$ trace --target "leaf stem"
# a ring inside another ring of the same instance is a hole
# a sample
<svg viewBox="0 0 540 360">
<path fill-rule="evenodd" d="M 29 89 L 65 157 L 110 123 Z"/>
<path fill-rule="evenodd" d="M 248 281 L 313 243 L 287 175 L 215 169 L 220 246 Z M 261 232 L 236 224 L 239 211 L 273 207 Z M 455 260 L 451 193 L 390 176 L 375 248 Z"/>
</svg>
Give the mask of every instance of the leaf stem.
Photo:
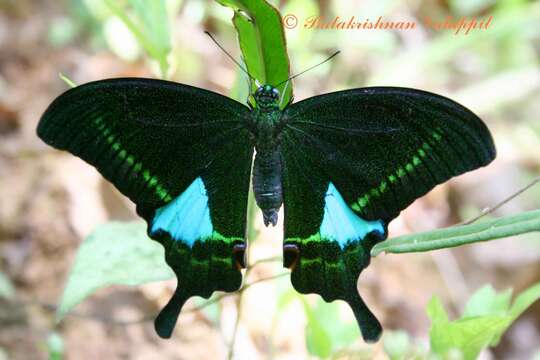
<svg viewBox="0 0 540 360">
<path fill-rule="evenodd" d="M 527 185 L 511 195 L 498 203 L 494 206 L 483 209 L 480 214 L 468 220 L 458 224 L 459 225 L 466 225 L 470 224 L 491 213 L 492 213 L 518 196 L 540 182 L 540 175 Z"/>
<path fill-rule="evenodd" d="M 382 242 L 374 246 L 371 252 L 371 256 L 376 256 L 382 252 L 394 253 L 420 252 L 459 246 L 477 242 L 497 239 L 521 234 L 529 232 L 540 231 L 540 210 L 535 210 L 511 216 L 494 219 L 475 224 L 454 226 L 442 229 L 421 233 L 412 234 L 398 237 Z"/>
</svg>

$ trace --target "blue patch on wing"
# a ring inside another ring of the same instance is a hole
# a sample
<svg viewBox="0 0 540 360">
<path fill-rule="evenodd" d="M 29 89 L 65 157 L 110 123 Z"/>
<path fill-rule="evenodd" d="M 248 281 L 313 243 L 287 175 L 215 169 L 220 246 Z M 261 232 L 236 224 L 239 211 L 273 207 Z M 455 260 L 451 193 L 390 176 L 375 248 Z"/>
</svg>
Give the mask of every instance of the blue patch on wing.
<svg viewBox="0 0 540 360">
<path fill-rule="evenodd" d="M 366 221 L 354 213 L 345 202 L 341 195 L 332 182 L 330 182 L 325 197 L 324 215 L 320 228 L 320 234 L 322 238 L 337 241 L 342 249 L 349 242 L 362 240 L 367 234 L 373 231 L 377 231 L 384 235 L 384 228 L 382 220 L 372 221 Z"/>
<path fill-rule="evenodd" d="M 183 193 L 166 205 L 156 210 L 151 229 L 151 233 L 153 234 L 160 230 L 167 232 L 174 240 L 181 241 L 191 247 L 195 241 L 211 237 L 213 232 L 213 226 L 210 217 L 207 192 L 204 183 L 199 176 Z"/>
</svg>

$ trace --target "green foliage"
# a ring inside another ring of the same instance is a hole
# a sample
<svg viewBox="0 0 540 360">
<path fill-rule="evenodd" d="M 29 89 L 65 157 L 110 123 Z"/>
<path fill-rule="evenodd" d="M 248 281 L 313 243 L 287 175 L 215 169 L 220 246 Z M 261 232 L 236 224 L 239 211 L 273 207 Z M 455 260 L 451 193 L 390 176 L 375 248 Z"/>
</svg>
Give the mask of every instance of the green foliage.
<svg viewBox="0 0 540 360">
<path fill-rule="evenodd" d="M 155 0 L 151 1 L 137 0 L 129 0 L 130 9 L 120 6 L 116 1 L 110 0 L 104 0 L 109 10 L 122 21 L 135 37 L 139 43 L 145 49 L 149 56 L 158 62 L 161 72 L 162 77 L 166 78 L 168 73 L 169 65 L 167 58 L 172 49 L 169 25 L 169 18 L 165 0 Z M 134 14 L 129 16 L 129 10 Z"/>
<path fill-rule="evenodd" d="M 540 231 L 540 210 L 536 210 L 512 216 L 484 221 L 468 225 L 457 226 L 421 233 L 412 234 L 389 239 L 374 246 L 371 252 L 372 256 L 376 256 L 382 252 L 391 253 L 396 253 L 419 252 L 454 247 L 482 241 L 488 241 L 536 231 Z"/>
<path fill-rule="evenodd" d="M 386 331 L 383 337 L 383 346 L 385 352 L 391 360 L 406 359 L 423 359 L 427 358 L 427 350 L 418 345 L 415 344 L 407 333 L 403 331 Z"/>
<path fill-rule="evenodd" d="M 401 52 L 399 56 L 392 57 L 381 67 L 381 71 L 373 74 L 367 82 L 370 86 L 385 83 L 395 83 L 397 79 L 407 78 L 406 70 L 410 63 L 420 70 L 429 67 L 440 69 L 441 74 L 437 76 L 449 77 L 454 75 L 446 71 L 448 61 L 454 58 L 464 49 L 470 50 L 472 56 L 477 51 L 477 56 L 485 58 L 483 64 L 487 71 L 498 74 L 503 66 L 511 69 L 518 66 L 536 65 L 536 55 L 524 39 L 524 35 L 528 33 L 522 29 L 534 28 L 540 19 L 540 2 L 526 2 L 518 1 L 498 1 L 494 11 L 488 13 L 494 17 L 494 25 L 487 31 L 472 32 L 465 36 L 456 36 L 452 31 L 442 32 L 424 46 Z M 469 12 L 478 10 L 478 3 L 482 0 L 453 0 L 453 7 L 457 13 Z M 478 101 L 482 105 L 485 93 L 478 88 L 465 99 L 469 103 Z M 493 109 L 497 104 L 505 103 L 505 99 L 510 97 L 506 94 L 501 94 L 495 99 L 489 96 L 489 109 Z M 495 62 L 490 58 L 496 58 Z M 480 16 L 481 12 L 475 15 Z"/>
<path fill-rule="evenodd" d="M 466 16 L 473 16 L 481 11 L 486 9 L 490 6 L 492 6 L 495 1 L 493 0 L 450 0 L 449 4 L 452 10 L 459 15 Z"/>
<path fill-rule="evenodd" d="M 326 358 L 330 356 L 332 352 L 332 343 L 329 332 L 322 320 L 305 300 L 303 299 L 304 309 L 307 319 L 306 332 L 305 336 L 307 349 L 310 354 L 322 358 Z"/>
<path fill-rule="evenodd" d="M 57 333 L 51 333 L 48 338 L 47 340 L 47 344 L 49 355 L 48 360 L 61 360 L 63 359 L 64 351 L 64 342 L 61 336 Z"/>
<path fill-rule="evenodd" d="M 60 47 L 68 44 L 77 36 L 80 29 L 77 23 L 70 18 L 60 18 L 62 19 L 55 20 L 50 26 L 48 33 L 48 39 L 51 44 L 56 47 Z"/>
<path fill-rule="evenodd" d="M 199 297 L 193 297 L 191 301 L 194 307 L 195 308 L 199 309 L 209 322 L 210 321 L 216 328 L 220 326 L 219 325 L 221 320 L 221 309 L 219 301 L 214 300 L 217 296 L 215 292 L 210 299 L 206 299 Z"/>
<path fill-rule="evenodd" d="M 238 34 L 240 46 L 248 72 L 262 84 L 276 85 L 289 77 L 289 61 L 286 48 L 286 43 L 280 14 L 276 9 L 264 0 L 216 0 L 221 4 L 234 10 L 233 22 Z M 283 84 L 278 87 L 283 99 L 283 105 L 287 104 L 292 95 L 292 84 Z M 251 83 L 252 91 L 256 90 L 257 84 Z"/>
<path fill-rule="evenodd" d="M 501 315 L 505 315 L 510 305 L 512 293 L 512 289 L 508 289 L 498 294 L 495 291 L 492 286 L 486 285 L 474 293 L 467 303 L 463 312 L 462 316 L 465 317 L 480 316 L 494 314 Z"/>
<path fill-rule="evenodd" d="M 517 296 L 512 305 L 509 309 L 508 312 L 514 322 L 528 307 L 529 307 L 534 303 L 540 299 L 540 283 L 539 283 L 529 288 L 523 292 L 518 296 Z"/>
<path fill-rule="evenodd" d="M 13 298 L 15 295 L 15 290 L 10 280 L 1 271 L 0 274 L 0 298 L 4 298 L 9 299 Z"/>
<path fill-rule="evenodd" d="M 326 303 L 319 297 L 314 305 L 309 303 L 305 297 L 300 295 L 291 289 L 287 289 L 279 298 L 277 308 L 280 313 L 293 302 L 300 302 L 303 307 L 306 320 L 305 336 L 306 346 L 309 353 L 313 356 L 321 358 L 326 358 L 337 354 L 350 346 L 360 337 L 358 326 L 352 314 L 346 318 L 340 315 L 340 302 Z"/>
<path fill-rule="evenodd" d="M 516 319 L 531 305 L 540 298 L 540 282 L 520 294 L 511 302 L 512 291 L 508 290 L 498 293 L 489 285 L 482 287 L 473 294 L 467 303 L 460 319 L 451 321 L 440 300 L 436 296 L 431 300 L 426 309 L 432 323 L 429 335 L 430 341 L 430 349 L 414 342 L 405 331 L 386 331 L 383 338 L 384 351 L 390 359 L 448 359 L 452 358 L 468 360 L 477 358 L 482 349 L 497 345 L 501 337 Z M 351 354 L 350 346 L 359 336 L 358 330 L 354 323 L 348 323 L 340 318 L 336 303 L 326 304 L 320 298 L 315 306 L 311 306 L 303 297 L 291 292 L 286 292 L 280 298 L 278 309 L 282 311 L 284 307 L 295 301 L 300 301 L 303 305 L 307 321 L 306 328 L 306 345 L 310 354 L 318 358 L 327 358 L 340 354 L 344 355 Z"/>
<path fill-rule="evenodd" d="M 99 227 L 88 237 L 84 241 L 80 247 L 73 267 L 69 276 L 57 313 L 57 319 L 61 319 L 75 306 L 98 289 L 112 285 L 129 285 L 133 286 L 149 282 L 164 280 L 172 278 L 174 274 L 166 264 L 164 258 L 164 249 L 160 244 L 148 238 L 145 231 L 146 225 L 142 223 L 116 223 L 112 222 Z"/>
<path fill-rule="evenodd" d="M 383 338 L 383 343 L 384 349 L 387 355 L 392 359 L 398 359 L 402 357 L 409 352 L 409 349 L 411 345 L 409 336 L 406 332 L 402 331 L 395 331 L 386 333 Z"/>
<path fill-rule="evenodd" d="M 146 237 L 144 224 L 125 224 L 111 223 L 100 227 L 83 242 L 68 280 L 57 315 L 60 319 L 75 306 L 98 289 L 113 284 L 136 285 L 148 282 L 172 278 L 173 274 L 165 264 L 162 246 Z M 540 297 L 540 283 L 522 293 L 511 303 L 511 291 L 497 293 L 488 285 L 471 296 L 460 319 L 451 322 L 439 299 L 434 298 L 426 309 L 432 321 L 430 340 L 432 355 L 444 357 L 456 350 L 466 359 L 475 358 L 483 348 L 496 345 L 502 335 L 519 315 Z M 215 0 L 221 4 L 234 10 L 233 23 L 237 31 L 244 62 L 250 74 L 262 83 L 278 84 L 289 76 L 289 63 L 281 18 L 278 11 L 264 0 Z M 371 250 L 374 257 L 382 252 L 397 253 L 426 251 L 490 240 L 540 230 L 540 210 L 514 216 L 394 238 L 377 245 Z M 114 15 L 128 28 L 138 43 L 159 65 L 162 76 L 166 77 L 169 70 L 168 57 L 172 49 L 166 0 L 147 1 L 133 0 L 121 2 L 110 0 L 83 0 L 87 6 L 91 3 L 102 22 Z M 314 306 L 291 290 L 279 299 L 278 311 L 293 301 L 301 301 L 307 321 L 306 330 L 306 344 L 310 355 L 322 358 L 329 357 L 348 347 L 360 337 L 356 323 L 339 320 L 338 303 L 326 304 L 320 298 Z M 428 64 L 445 61 L 456 51 L 487 36 L 508 36 L 515 28 L 514 17 L 501 10 L 497 15 L 499 27 L 488 35 L 480 32 L 464 37 L 457 37 L 450 33 L 440 36 L 425 49 L 398 57 L 384 68 L 384 76 L 393 77 L 392 64 L 409 64 L 415 60 Z M 391 359 L 423 357 L 423 351 L 403 332 L 387 332 L 384 338 L 384 349 Z M 491 0 L 475 0 L 474 4 L 459 0 L 452 0 L 451 5 L 457 13 L 468 13 L 484 7 Z M 530 5 L 520 13 L 528 21 L 538 19 L 537 5 Z M 219 321 L 219 306 L 205 307 L 208 318 L 215 322 Z M 286 105 L 292 95 L 292 84 L 280 87 Z M 251 194 L 249 212 L 250 220 L 257 211 Z M 2 282 L 3 278 L 0 273 L 0 297 L 10 293 Z M 250 225 L 247 235 L 251 241 L 257 236 L 256 230 Z M 257 84 L 251 83 L 251 92 Z"/>
<path fill-rule="evenodd" d="M 432 323 L 430 335 L 431 352 L 442 357 L 446 356 L 451 352 L 458 352 L 466 360 L 475 359 L 484 348 L 497 345 L 502 335 L 508 328 L 529 306 L 540 298 L 540 282 L 521 293 L 510 305 L 511 289 L 497 294 L 490 285 L 485 286 L 477 291 L 467 303 L 463 314 L 459 320 L 450 321 L 441 301 L 435 296 L 428 305 L 427 311 Z"/>
<path fill-rule="evenodd" d="M 494 315 L 487 315 L 479 317 L 469 317 L 450 322 L 444 309 L 438 298 L 433 298 L 428 307 L 428 314 L 432 321 L 432 326 L 430 332 L 430 337 L 431 349 L 434 353 L 445 355 L 450 351 L 456 349 L 460 351 L 464 359 L 475 359 L 483 348 L 487 347 L 493 340 L 495 335 L 503 331 L 510 324 L 510 319 L 508 316 Z"/>
</svg>

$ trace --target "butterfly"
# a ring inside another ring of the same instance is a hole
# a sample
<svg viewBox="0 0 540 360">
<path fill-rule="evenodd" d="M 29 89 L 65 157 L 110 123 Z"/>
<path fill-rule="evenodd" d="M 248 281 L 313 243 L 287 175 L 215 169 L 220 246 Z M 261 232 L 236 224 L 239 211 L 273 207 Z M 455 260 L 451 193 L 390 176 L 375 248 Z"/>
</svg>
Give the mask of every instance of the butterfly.
<svg viewBox="0 0 540 360">
<path fill-rule="evenodd" d="M 92 165 L 121 192 L 135 203 L 137 212 L 147 223 L 148 236 L 164 245 L 166 261 L 178 276 L 178 286 L 173 296 L 154 321 L 156 332 L 165 339 L 171 336 L 183 304 L 192 296 L 210 297 L 214 291 L 238 291 L 242 281 L 241 269 L 245 267 L 247 202 L 251 178 L 257 206 L 262 210 L 265 226 L 277 224 L 279 208 L 284 205 L 284 266 L 291 268 L 291 283 L 299 293 L 319 293 L 325 301 L 344 300 L 350 305 L 366 341 L 378 341 L 383 328 L 358 294 L 357 280 L 362 270 L 370 264 L 370 248 L 388 237 L 388 223 L 416 199 L 452 177 L 488 164 L 495 158 L 495 147 L 488 128 L 474 113 L 448 98 L 416 89 L 393 87 L 367 87 L 324 94 L 280 107 L 280 91 L 270 84 L 260 85 L 252 95 L 255 104 L 247 106 L 214 92 L 178 83 L 144 78 L 119 78 L 91 82 L 69 90 L 55 99 L 42 116 L 37 129 L 38 136 L 53 147 L 68 151 Z"/>
</svg>

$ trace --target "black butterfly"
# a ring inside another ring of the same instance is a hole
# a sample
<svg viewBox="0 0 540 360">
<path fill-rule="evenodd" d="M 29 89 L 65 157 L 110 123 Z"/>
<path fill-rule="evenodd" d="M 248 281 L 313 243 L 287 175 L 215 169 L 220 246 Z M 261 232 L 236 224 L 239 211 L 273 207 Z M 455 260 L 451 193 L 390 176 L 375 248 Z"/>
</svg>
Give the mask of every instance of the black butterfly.
<svg viewBox="0 0 540 360">
<path fill-rule="evenodd" d="M 93 82 L 71 89 L 56 99 L 45 112 L 38 126 L 38 135 L 48 144 L 75 154 L 94 166 L 124 194 L 137 204 L 137 213 L 148 222 L 148 235 L 164 245 L 167 262 L 178 276 L 179 284 L 174 296 L 156 319 L 156 330 L 161 337 L 170 337 L 182 306 L 190 296 L 209 297 L 215 291 L 235 291 L 240 287 L 246 246 L 246 209 L 251 173 L 257 203 L 263 213 L 265 225 L 276 224 L 279 208 L 284 204 L 284 265 L 292 269 L 291 283 L 300 293 L 319 293 L 325 301 L 344 300 L 352 307 L 366 341 L 377 341 L 382 331 L 382 327 L 358 295 L 357 278 L 370 261 L 370 248 L 387 237 L 387 225 L 403 209 L 435 186 L 452 177 L 488 164 L 496 157 L 493 140 L 484 123 L 469 110 L 447 98 L 419 90 L 393 87 L 360 88 L 316 96 L 279 109 L 280 93 L 271 85 L 260 86 L 253 95 L 255 106 L 247 107 L 231 99 L 210 91 L 176 83 L 149 79 L 125 78 Z"/>
</svg>

